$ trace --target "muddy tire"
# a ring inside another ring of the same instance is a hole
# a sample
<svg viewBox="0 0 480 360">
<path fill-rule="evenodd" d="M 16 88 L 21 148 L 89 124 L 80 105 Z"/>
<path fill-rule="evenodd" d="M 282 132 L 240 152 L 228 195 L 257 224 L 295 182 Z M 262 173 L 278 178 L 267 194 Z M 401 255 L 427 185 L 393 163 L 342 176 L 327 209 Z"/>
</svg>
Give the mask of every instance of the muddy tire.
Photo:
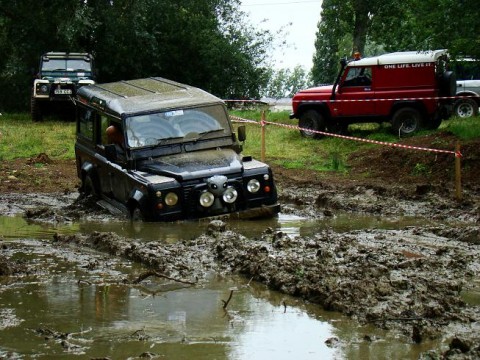
<svg viewBox="0 0 480 360">
<path fill-rule="evenodd" d="M 340 135 L 349 135 L 349 129 L 348 131 L 349 124 L 347 123 L 335 121 L 331 121 L 326 124 L 326 128 L 327 132 Z"/>
<path fill-rule="evenodd" d="M 300 116 L 299 121 L 299 127 L 305 129 L 310 129 L 316 131 L 320 131 L 325 132 L 325 121 L 322 115 L 318 111 L 314 110 L 308 110 Z M 307 138 L 317 139 L 322 137 L 322 135 L 312 131 L 304 130 L 300 130 L 301 136 Z"/>
<path fill-rule="evenodd" d="M 130 214 L 131 220 L 132 221 L 145 221 L 145 218 L 139 206 L 138 205 L 134 207 Z"/>
<path fill-rule="evenodd" d="M 454 114 L 459 117 L 463 118 L 467 118 L 478 115 L 479 107 L 477 103 L 474 99 L 467 98 L 464 98 L 457 100 L 454 105 Z"/>
<path fill-rule="evenodd" d="M 436 117 L 425 124 L 425 128 L 430 130 L 434 130 L 438 129 L 442 122 L 442 117 L 440 116 L 438 116 Z"/>
<path fill-rule="evenodd" d="M 93 180 L 91 175 L 86 175 L 83 180 L 82 183 L 82 189 L 85 196 L 89 196 L 98 197 L 99 195 L 98 187 L 96 185 L 95 181 Z"/>
<path fill-rule="evenodd" d="M 393 116 L 391 120 L 392 130 L 395 134 L 402 136 L 409 136 L 420 130 L 422 126 L 422 117 L 420 113 L 417 109 L 410 107 L 405 107 L 396 111 Z"/>
<path fill-rule="evenodd" d="M 43 116 L 41 103 L 35 98 L 33 97 L 31 97 L 31 117 L 33 122 L 39 122 L 43 120 Z"/>
</svg>

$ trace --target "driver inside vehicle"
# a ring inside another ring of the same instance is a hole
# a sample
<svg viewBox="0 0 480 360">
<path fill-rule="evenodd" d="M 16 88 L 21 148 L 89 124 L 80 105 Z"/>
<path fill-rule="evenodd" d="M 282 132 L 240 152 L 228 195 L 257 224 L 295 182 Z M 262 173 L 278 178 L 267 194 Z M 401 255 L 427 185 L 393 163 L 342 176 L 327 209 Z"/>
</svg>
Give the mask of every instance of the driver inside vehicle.
<svg viewBox="0 0 480 360">
<path fill-rule="evenodd" d="M 105 131 L 107 139 L 108 144 L 114 145 L 116 151 L 112 152 L 110 150 L 106 149 L 107 154 L 107 158 L 109 158 L 113 161 L 117 162 L 121 162 L 125 161 L 125 139 L 120 125 L 116 123 L 111 123 Z"/>
<path fill-rule="evenodd" d="M 124 137 L 119 125 L 115 123 L 112 123 L 106 130 L 107 139 L 109 144 L 114 144 L 118 147 L 123 151 L 124 145 Z"/>
</svg>

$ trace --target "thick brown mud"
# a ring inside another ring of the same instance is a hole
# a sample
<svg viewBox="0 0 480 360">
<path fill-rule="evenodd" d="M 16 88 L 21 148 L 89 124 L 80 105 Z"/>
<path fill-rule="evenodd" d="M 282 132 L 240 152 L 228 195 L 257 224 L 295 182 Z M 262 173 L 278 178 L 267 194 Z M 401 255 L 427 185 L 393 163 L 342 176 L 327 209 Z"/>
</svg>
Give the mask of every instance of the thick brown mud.
<svg viewBox="0 0 480 360">
<path fill-rule="evenodd" d="M 405 227 L 393 230 L 369 229 L 340 232 L 329 228 L 307 236 L 292 236 L 271 228 L 266 228 L 256 236 L 247 237 L 231 229 L 227 220 L 199 221 L 205 230 L 202 235 L 172 243 L 161 241 L 141 241 L 109 232 L 79 233 L 68 235 L 57 233 L 52 240 L 59 246 L 74 246 L 93 249 L 145 265 L 156 274 L 188 283 L 202 282 L 207 273 L 238 274 L 267 285 L 271 288 L 316 304 L 327 310 L 338 311 L 363 324 L 368 324 L 400 334 L 413 343 L 420 343 L 434 339 L 440 340 L 447 345 L 424 354 L 424 359 L 480 359 L 480 203 L 477 189 L 467 190 L 461 202 L 440 186 L 387 187 L 368 185 L 297 187 L 286 183 L 280 185 L 282 213 L 312 219 L 333 218 L 342 213 L 351 214 L 352 218 L 361 214 L 395 220 L 402 215 L 424 220 L 425 225 Z M 36 222 L 61 223 L 93 219 L 106 222 L 119 221 L 116 217 L 108 213 L 87 199 L 80 200 L 73 194 L 0 194 L 0 214 L 8 216 L 19 215 Z M 2 255 L 0 263 L 3 276 L 28 271 L 28 266 L 16 263 Z"/>
</svg>

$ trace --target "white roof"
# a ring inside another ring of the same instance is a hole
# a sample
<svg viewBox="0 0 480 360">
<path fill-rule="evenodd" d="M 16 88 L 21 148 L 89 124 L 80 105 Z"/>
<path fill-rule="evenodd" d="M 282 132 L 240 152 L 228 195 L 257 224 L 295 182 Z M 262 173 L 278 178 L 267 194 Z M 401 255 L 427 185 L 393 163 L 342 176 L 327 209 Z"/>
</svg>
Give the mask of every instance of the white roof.
<svg viewBox="0 0 480 360">
<path fill-rule="evenodd" d="M 412 63 L 416 63 L 435 62 L 439 57 L 443 55 L 448 55 L 447 50 L 434 50 L 432 51 L 417 51 L 397 52 L 385 54 L 379 56 L 366 58 L 356 61 L 351 61 L 347 66 L 360 66 L 383 65 L 389 64 Z"/>
</svg>

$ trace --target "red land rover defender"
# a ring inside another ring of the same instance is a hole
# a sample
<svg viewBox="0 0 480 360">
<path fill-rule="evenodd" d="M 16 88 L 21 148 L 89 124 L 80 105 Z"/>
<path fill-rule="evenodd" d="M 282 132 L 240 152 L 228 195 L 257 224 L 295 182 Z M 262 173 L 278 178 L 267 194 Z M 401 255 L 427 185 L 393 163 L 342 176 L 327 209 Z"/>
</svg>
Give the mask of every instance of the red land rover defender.
<svg viewBox="0 0 480 360">
<path fill-rule="evenodd" d="M 348 61 L 342 58 L 340 71 L 334 85 L 316 87 L 299 91 L 292 99 L 293 112 L 289 117 L 299 119 L 300 128 L 333 133 L 340 133 L 347 130 L 348 124 L 366 122 L 391 122 L 393 132 L 403 136 L 412 134 L 422 128 L 433 129 L 438 128 L 442 120 L 448 118 L 452 112 L 452 98 L 456 91 L 456 80 L 453 72 L 447 70 L 448 55 L 445 49 L 425 52 L 397 52 L 374 57 Z M 320 138 L 321 134 L 306 130 L 300 130 L 303 137 Z"/>
</svg>

